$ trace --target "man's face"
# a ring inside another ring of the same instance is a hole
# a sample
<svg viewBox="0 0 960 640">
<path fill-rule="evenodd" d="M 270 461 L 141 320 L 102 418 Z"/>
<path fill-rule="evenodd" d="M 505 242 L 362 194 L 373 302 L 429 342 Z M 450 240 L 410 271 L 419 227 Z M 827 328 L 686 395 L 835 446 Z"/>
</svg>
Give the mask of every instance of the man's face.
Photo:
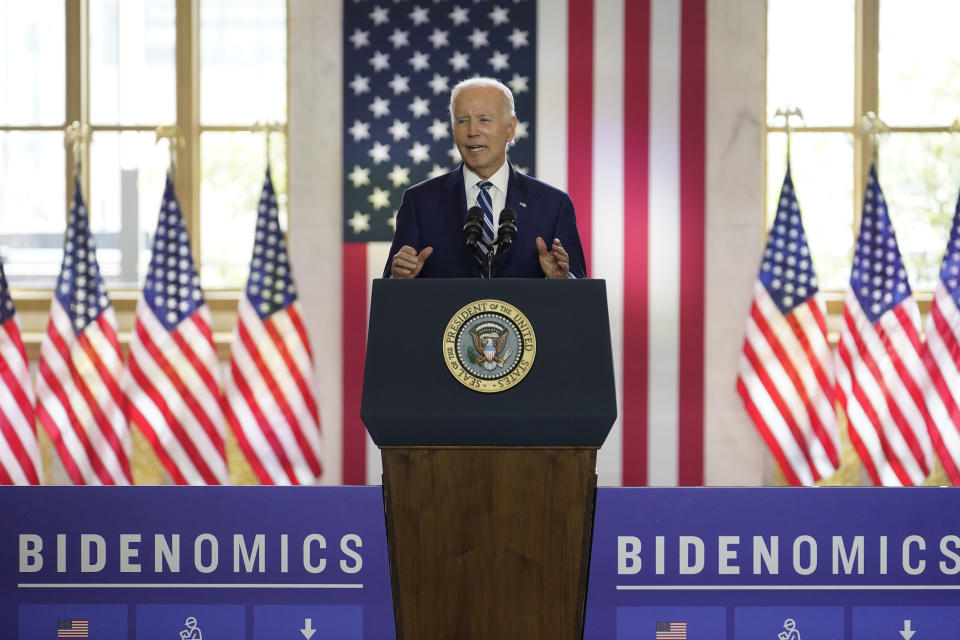
<svg viewBox="0 0 960 640">
<path fill-rule="evenodd" d="M 465 166 L 482 178 L 487 180 L 505 162 L 506 146 L 514 137 L 516 122 L 516 116 L 507 117 L 503 93 L 494 87 L 470 87 L 461 91 L 455 100 L 453 128 L 455 141 Z"/>
</svg>

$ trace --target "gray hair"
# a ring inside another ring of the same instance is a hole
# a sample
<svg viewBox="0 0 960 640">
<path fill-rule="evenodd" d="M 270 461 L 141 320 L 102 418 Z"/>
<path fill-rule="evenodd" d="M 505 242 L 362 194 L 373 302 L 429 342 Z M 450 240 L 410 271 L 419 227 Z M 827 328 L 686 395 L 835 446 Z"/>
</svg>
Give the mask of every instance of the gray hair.
<svg viewBox="0 0 960 640">
<path fill-rule="evenodd" d="M 513 94 L 507 86 L 495 78 L 487 77 L 474 77 L 462 81 L 455 85 L 451 92 L 449 107 L 451 122 L 454 120 L 454 106 L 456 99 L 462 90 L 468 88 L 491 87 L 498 89 L 503 95 L 504 106 L 507 113 L 507 118 L 515 116 L 515 107 Z"/>
</svg>

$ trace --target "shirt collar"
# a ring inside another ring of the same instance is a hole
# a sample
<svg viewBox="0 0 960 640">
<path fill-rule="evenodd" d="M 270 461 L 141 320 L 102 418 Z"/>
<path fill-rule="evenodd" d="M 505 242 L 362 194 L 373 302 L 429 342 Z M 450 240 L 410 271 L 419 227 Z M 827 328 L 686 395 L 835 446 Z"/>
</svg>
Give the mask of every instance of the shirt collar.
<svg viewBox="0 0 960 640">
<path fill-rule="evenodd" d="M 505 162 L 487 181 L 491 182 L 502 194 L 506 194 L 509 181 L 509 163 Z M 465 193 L 470 193 L 477 183 L 483 180 L 464 165 L 463 170 Z"/>
</svg>

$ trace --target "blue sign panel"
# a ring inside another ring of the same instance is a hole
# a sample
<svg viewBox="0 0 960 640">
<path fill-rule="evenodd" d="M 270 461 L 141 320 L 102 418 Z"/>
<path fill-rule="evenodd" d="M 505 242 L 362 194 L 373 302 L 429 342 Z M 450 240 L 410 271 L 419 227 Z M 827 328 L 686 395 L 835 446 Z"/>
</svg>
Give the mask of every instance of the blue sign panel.
<svg viewBox="0 0 960 640">
<path fill-rule="evenodd" d="M 51 638 L 132 639 L 141 640 L 221 638 L 252 640 L 271 638 L 395 638 L 387 556 L 382 491 L 377 487 L 7 487 L 0 489 L 0 616 L 0 640 Z"/>
<path fill-rule="evenodd" d="M 814 638 L 837 640 L 875 640 L 879 638 L 926 640 L 960 637 L 960 490 L 952 488 L 884 489 L 812 488 L 808 489 L 598 489 L 584 638 L 590 640 L 614 638 L 687 639 L 707 637 L 718 640 L 794 640 Z"/>
</svg>

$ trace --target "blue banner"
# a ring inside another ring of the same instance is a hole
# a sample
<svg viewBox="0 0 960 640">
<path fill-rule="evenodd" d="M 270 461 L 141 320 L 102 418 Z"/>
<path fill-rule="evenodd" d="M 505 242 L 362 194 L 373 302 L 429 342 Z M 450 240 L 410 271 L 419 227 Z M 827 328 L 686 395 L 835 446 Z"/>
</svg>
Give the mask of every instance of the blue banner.
<svg viewBox="0 0 960 640">
<path fill-rule="evenodd" d="M 954 640 L 960 636 L 960 491 L 953 488 L 889 489 L 822 488 L 802 489 L 602 489 L 598 489 L 584 639 L 715 640 L 879 640 Z"/>
<path fill-rule="evenodd" d="M 0 615 L 0 639 L 87 638 L 101 640 L 199 640 L 203 638 L 274 640 L 281 638 L 362 640 L 395 638 L 381 489 L 377 487 L 142 487 L 109 488 L 71 487 L 12 487 L 0 489 Z"/>
</svg>

